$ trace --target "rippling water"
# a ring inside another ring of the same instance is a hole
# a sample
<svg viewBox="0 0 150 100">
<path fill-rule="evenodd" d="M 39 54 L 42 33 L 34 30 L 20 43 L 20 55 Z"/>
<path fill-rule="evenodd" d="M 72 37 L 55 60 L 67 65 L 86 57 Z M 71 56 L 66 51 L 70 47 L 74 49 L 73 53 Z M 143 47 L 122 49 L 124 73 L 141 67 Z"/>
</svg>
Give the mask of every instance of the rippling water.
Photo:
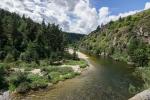
<svg viewBox="0 0 150 100">
<path fill-rule="evenodd" d="M 129 84 L 133 84 L 134 86 L 139 87 L 142 85 L 141 81 L 136 78 L 132 76 L 132 72 L 134 71 L 133 67 L 122 62 L 117 62 L 107 58 L 105 58 L 89 57 L 88 62 L 94 66 L 93 70 L 90 70 L 83 74 L 82 75 L 70 80 L 68 80 L 64 82 L 60 82 L 59 84 L 55 85 L 53 89 L 50 89 L 43 91 L 36 92 L 27 96 L 19 97 L 18 97 L 13 100 L 126 100 L 132 96 L 134 95 L 128 91 L 129 85 Z"/>
</svg>

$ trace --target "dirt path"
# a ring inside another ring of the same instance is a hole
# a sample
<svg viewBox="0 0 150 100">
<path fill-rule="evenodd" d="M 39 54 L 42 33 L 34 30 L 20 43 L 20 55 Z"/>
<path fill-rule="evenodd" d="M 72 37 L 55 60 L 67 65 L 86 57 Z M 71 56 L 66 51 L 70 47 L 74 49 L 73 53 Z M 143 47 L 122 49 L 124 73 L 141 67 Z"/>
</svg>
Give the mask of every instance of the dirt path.
<svg viewBox="0 0 150 100">
<path fill-rule="evenodd" d="M 83 72 L 85 71 L 81 72 L 83 73 L 88 72 L 88 71 L 95 70 L 95 67 L 90 63 L 88 59 L 89 57 L 83 53 L 79 51 L 76 52 L 78 56 L 78 58 L 86 60 L 88 63 L 89 67 L 86 68 L 87 71 Z M 73 54 L 73 50 L 71 49 L 68 50 L 70 54 Z"/>
<path fill-rule="evenodd" d="M 82 59 L 87 60 L 88 58 L 86 55 L 78 51 L 76 52 L 79 58 Z M 73 54 L 73 50 L 71 49 L 68 50 L 70 54 Z"/>
</svg>

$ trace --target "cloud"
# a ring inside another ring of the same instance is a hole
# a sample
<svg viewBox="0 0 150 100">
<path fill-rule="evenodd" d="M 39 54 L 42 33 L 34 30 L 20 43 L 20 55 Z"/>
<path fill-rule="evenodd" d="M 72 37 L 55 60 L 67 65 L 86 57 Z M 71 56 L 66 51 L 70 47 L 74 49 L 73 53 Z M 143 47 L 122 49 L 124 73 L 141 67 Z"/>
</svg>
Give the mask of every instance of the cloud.
<svg viewBox="0 0 150 100">
<path fill-rule="evenodd" d="M 2 8 L 10 11 L 11 12 L 15 12 L 21 15 L 26 15 L 26 16 L 31 18 L 35 21 L 40 22 L 44 19 L 47 23 L 52 23 L 59 24 L 62 28 L 64 31 L 80 33 L 88 33 L 93 30 L 97 27 L 98 23 L 97 21 L 98 17 L 96 10 L 96 9 L 91 7 L 90 4 L 89 0 L 2 0 L 0 4 L 0 8 Z"/>
<path fill-rule="evenodd" d="M 108 7 L 101 7 L 103 8 L 99 9 L 99 21 L 98 19 L 99 25 L 100 25 L 104 24 L 102 25 L 106 24 L 111 21 L 115 21 L 119 19 L 121 16 L 121 18 L 126 17 L 130 15 L 133 15 L 143 10 L 128 11 L 130 12 L 121 13 L 117 15 L 110 15 L 111 12 L 110 11 Z"/>
<path fill-rule="evenodd" d="M 65 31 L 69 32 L 82 33 L 86 34 L 96 29 L 97 26 L 102 24 L 106 24 L 112 20 L 114 21 L 120 18 L 121 17 L 125 17 L 129 15 L 132 15 L 143 10 L 131 11 L 127 12 L 118 14 L 119 15 L 111 15 L 111 9 L 107 7 L 103 7 L 96 11 L 96 8 L 92 7 L 89 0 L 2 0 L 0 3 L 0 8 L 7 10 L 11 12 L 15 12 L 21 15 L 23 15 L 23 14 L 28 17 L 29 17 L 35 21 L 40 22 L 44 19 L 47 23 L 52 23 L 59 24 L 61 28 Z M 150 4 L 148 1 L 145 6 L 144 10 L 150 8 Z"/>
<path fill-rule="evenodd" d="M 145 10 L 150 9 L 150 2 L 147 2 L 145 5 L 144 11 Z"/>
</svg>

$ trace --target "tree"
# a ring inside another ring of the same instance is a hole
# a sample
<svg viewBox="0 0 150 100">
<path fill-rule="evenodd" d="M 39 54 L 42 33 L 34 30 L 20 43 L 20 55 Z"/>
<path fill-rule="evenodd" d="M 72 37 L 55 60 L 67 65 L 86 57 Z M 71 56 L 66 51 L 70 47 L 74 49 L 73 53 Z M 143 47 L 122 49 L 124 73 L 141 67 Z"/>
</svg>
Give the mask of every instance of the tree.
<svg viewBox="0 0 150 100">
<path fill-rule="evenodd" d="M 134 37 L 135 38 L 131 38 L 129 44 L 128 49 L 128 53 L 132 61 L 133 62 L 139 66 L 146 66 L 148 63 L 148 59 L 147 48 L 146 50 L 147 46 L 147 44 L 146 46 L 144 42 L 143 44 L 143 41 Z"/>
</svg>

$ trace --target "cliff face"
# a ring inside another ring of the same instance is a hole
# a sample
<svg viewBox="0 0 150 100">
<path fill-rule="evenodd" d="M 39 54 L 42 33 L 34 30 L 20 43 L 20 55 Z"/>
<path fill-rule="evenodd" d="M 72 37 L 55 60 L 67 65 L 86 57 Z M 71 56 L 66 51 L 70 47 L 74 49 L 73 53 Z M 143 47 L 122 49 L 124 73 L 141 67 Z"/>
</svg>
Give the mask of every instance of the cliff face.
<svg viewBox="0 0 150 100">
<path fill-rule="evenodd" d="M 141 12 L 132 16 L 129 16 L 125 18 L 121 18 L 117 21 L 113 22 L 113 21 L 105 25 L 100 28 L 98 28 L 83 39 L 82 40 L 80 44 L 80 49 L 85 50 L 90 53 L 98 55 L 106 55 L 110 56 L 115 59 L 120 60 L 127 62 L 132 62 L 139 66 L 145 66 L 149 63 L 148 62 L 150 55 L 150 10 L 146 10 L 146 11 Z"/>
</svg>

